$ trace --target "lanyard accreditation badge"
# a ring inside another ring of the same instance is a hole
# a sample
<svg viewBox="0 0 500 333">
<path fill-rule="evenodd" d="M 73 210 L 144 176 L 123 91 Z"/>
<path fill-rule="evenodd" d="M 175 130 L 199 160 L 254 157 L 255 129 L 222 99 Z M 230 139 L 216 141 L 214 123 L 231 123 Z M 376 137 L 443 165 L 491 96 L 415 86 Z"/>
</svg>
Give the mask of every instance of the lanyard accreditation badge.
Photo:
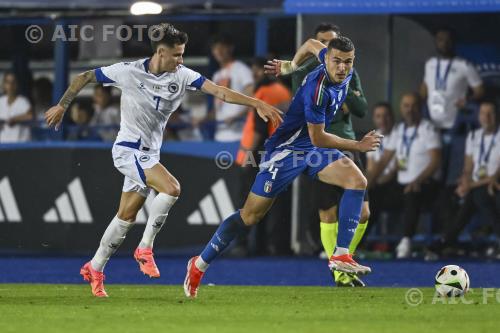
<svg viewBox="0 0 500 333">
<path fill-rule="evenodd" d="M 413 133 L 411 137 L 407 137 L 406 132 L 407 128 L 405 123 L 403 130 L 403 134 L 401 154 L 399 154 L 398 159 L 398 169 L 402 171 L 406 171 L 408 168 L 408 163 L 411 147 L 417 135 L 418 125 L 416 125 Z"/>
<path fill-rule="evenodd" d="M 490 156 L 492 150 L 494 146 L 495 142 L 496 135 L 498 131 L 498 127 L 497 129 L 493 135 L 488 148 L 486 150 L 485 147 L 485 135 L 484 131 L 481 138 L 480 149 L 480 153 L 478 159 L 478 164 L 479 166 L 476 174 L 479 179 L 484 179 L 487 175 L 487 166 Z"/>
<path fill-rule="evenodd" d="M 435 89 L 431 90 L 430 99 L 430 110 L 431 114 L 435 116 L 440 115 L 444 115 L 446 108 L 446 103 L 445 92 L 446 90 L 448 77 L 452 67 L 453 59 L 451 59 L 446 67 L 445 71 L 443 76 L 441 76 L 441 59 L 438 57 L 437 61 L 435 77 Z"/>
</svg>

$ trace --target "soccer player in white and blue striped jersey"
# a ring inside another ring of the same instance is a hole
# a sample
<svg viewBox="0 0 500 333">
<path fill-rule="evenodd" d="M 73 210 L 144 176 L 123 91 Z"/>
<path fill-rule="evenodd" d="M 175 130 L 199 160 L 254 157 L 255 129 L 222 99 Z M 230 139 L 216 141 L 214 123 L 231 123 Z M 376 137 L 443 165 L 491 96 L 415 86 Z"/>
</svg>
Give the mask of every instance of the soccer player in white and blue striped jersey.
<svg viewBox="0 0 500 333">
<path fill-rule="evenodd" d="M 198 73 L 182 65 L 185 46 L 188 40 L 187 34 L 176 29 L 173 25 L 164 23 L 154 27 L 150 36 L 153 54 L 150 58 L 129 62 L 123 62 L 82 73 L 73 80 L 58 104 L 46 112 L 46 120 L 49 125 L 57 128 L 61 122 L 67 108 L 83 87 L 92 81 L 121 88 L 121 119 L 120 130 L 112 149 L 114 165 L 125 177 L 119 209 L 104 233 L 97 251 L 93 258 L 82 267 L 80 273 L 91 285 L 93 294 L 98 297 L 108 297 L 104 287 L 104 267 L 111 256 L 121 244 L 130 229 L 150 190 L 154 189 L 158 194 L 153 201 L 143 237 L 134 254 L 142 272 L 151 277 L 159 277 L 160 273 L 155 263 L 153 255 L 153 243 L 156 235 L 164 224 L 170 209 L 180 195 L 180 186 L 178 181 L 159 161 L 164 129 L 171 114 L 178 109 L 186 90 L 197 89 L 221 99 L 226 102 L 254 107 L 265 122 L 269 120 L 276 124 L 281 122 L 281 111 L 258 100 L 217 85 Z"/>
</svg>

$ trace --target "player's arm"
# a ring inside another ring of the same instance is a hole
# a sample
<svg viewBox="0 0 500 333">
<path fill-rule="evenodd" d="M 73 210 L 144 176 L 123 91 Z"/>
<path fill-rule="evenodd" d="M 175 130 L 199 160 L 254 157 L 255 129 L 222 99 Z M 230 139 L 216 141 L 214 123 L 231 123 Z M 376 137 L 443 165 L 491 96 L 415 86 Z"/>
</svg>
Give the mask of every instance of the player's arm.
<svg viewBox="0 0 500 333">
<path fill-rule="evenodd" d="M 214 96 L 228 103 L 243 105 L 249 106 L 255 108 L 260 117 L 267 122 L 269 119 L 275 126 L 283 121 L 281 116 L 282 112 L 276 108 L 269 105 L 259 100 L 237 92 L 226 87 L 220 86 L 207 79 L 204 82 L 201 88 L 203 92 Z"/>
<path fill-rule="evenodd" d="M 345 139 L 335 135 L 326 132 L 324 124 L 320 124 L 308 123 L 308 132 L 313 145 L 320 148 L 332 148 L 342 150 L 356 151 L 363 152 L 372 151 L 379 148 L 382 136 L 373 131 L 372 131 L 365 135 L 361 141 Z"/>
<path fill-rule="evenodd" d="M 225 121 L 230 124 L 241 119 L 245 117 L 248 112 L 252 112 L 250 111 L 253 109 L 245 108 L 239 112 Z M 254 86 L 253 84 L 248 84 L 248 85 L 244 87 L 242 93 L 247 96 L 253 96 Z"/>
<path fill-rule="evenodd" d="M 299 48 L 291 61 L 287 61 L 275 59 L 268 61 L 268 64 L 264 66 L 266 74 L 275 75 L 275 76 L 291 74 L 305 61 L 312 56 L 316 56 L 319 60 L 320 53 L 322 49 L 326 48 L 326 45 L 317 40 L 313 39 L 309 39 Z"/>
<path fill-rule="evenodd" d="M 71 103 L 81 90 L 89 83 L 97 83 L 95 72 L 94 70 L 90 70 L 82 73 L 78 75 L 74 78 L 57 105 L 50 108 L 45 114 L 45 120 L 49 126 L 54 126 L 57 130 L 63 118 L 65 112 Z"/>
</svg>

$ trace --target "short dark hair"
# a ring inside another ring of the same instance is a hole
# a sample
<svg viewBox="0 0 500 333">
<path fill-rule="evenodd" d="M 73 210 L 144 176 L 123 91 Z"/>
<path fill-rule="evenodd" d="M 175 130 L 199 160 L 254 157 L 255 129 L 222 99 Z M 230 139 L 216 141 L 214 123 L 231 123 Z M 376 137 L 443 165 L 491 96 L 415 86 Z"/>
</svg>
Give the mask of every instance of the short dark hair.
<svg viewBox="0 0 500 333">
<path fill-rule="evenodd" d="M 228 46 L 234 46 L 234 43 L 231 37 L 226 34 L 217 34 L 210 39 L 210 46 L 212 47 L 217 44 L 220 44 Z"/>
<path fill-rule="evenodd" d="M 314 35 L 315 37 L 318 33 L 323 32 L 332 31 L 339 35 L 340 35 L 340 29 L 337 25 L 330 23 L 323 22 L 316 26 L 316 27 L 314 31 Z"/>
<path fill-rule="evenodd" d="M 156 25 L 151 28 L 149 37 L 151 42 L 151 46 L 154 53 L 160 44 L 164 44 L 170 47 L 180 44 L 186 44 L 188 41 L 188 35 L 184 32 L 177 29 L 171 24 L 167 23 L 163 23 Z"/>
<path fill-rule="evenodd" d="M 354 50 L 355 48 L 353 42 L 347 37 L 343 36 L 339 36 L 339 37 L 334 39 L 329 42 L 328 47 L 328 52 L 332 49 L 341 50 L 339 51 L 345 52 L 349 52 Z"/>
<path fill-rule="evenodd" d="M 456 30 L 453 28 L 449 26 L 438 26 L 434 31 L 434 36 L 435 36 L 440 32 L 446 32 L 450 34 L 452 40 L 454 41 L 456 38 Z"/>
<path fill-rule="evenodd" d="M 387 102 L 383 101 L 381 102 L 377 102 L 372 108 L 372 113 L 375 109 L 379 108 L 383 108 L 387 109 L 391 118 L 393 119 L 395 118 L 394 115 L 393 109 L 391 104 Z"/>
</svg>

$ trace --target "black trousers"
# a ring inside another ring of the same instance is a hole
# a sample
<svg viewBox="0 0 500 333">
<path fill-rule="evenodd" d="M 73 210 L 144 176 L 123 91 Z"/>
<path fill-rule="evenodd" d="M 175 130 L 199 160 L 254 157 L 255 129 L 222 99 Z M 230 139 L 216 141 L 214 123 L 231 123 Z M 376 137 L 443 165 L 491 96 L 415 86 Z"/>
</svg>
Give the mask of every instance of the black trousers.
<svg viewBox="0 0 500 333">
<path fill-rule="evenodd" d="M 481 186 L 470 191 L 466 196 L 463 203 L 458 212 L 455 220 L 450 220 L 450 223 L 448 224 L 444 233 L 444 242 L 447 244 L 451 244 L 455 243 L 459 235 L 465 227 L 468 224 L 475 213 L 480 212 L 481 216 L 485 219 L 492 225 L 495 232 L 500 237 L 500 216 L 495 203 L 495 197 L 488 194 L 487 186 Z M 498 192 L 496 201 L 500 201 Z"/>
<path fill-rule="evenodd" d="M 401 210 L 402 202 L 401 189 L 399 184 L 397 183 L 396 178 L 386 183 L 374 185 L 369 191 L 370 203 L 370 225 L 373 225 L 377 223 L 379 219 L 382 212 L 393 212 Z"/>
<path fill-rule="evenodd" d="M 421 213 L 424 208 L 430 209 L 433 213 L 434 207 L 433 203 L 436 197 L 438 186 L 436 181 L 432 180 L 421 185 L 420 191 L 416 192 L 404 193 L 404 187 L 407 185 L 400 185 L 400 192 L 401 190 L 403 200 L 402 221 L 404 225 L 404 237 L 411 237 L 415 234 Z"/>
</svg>

